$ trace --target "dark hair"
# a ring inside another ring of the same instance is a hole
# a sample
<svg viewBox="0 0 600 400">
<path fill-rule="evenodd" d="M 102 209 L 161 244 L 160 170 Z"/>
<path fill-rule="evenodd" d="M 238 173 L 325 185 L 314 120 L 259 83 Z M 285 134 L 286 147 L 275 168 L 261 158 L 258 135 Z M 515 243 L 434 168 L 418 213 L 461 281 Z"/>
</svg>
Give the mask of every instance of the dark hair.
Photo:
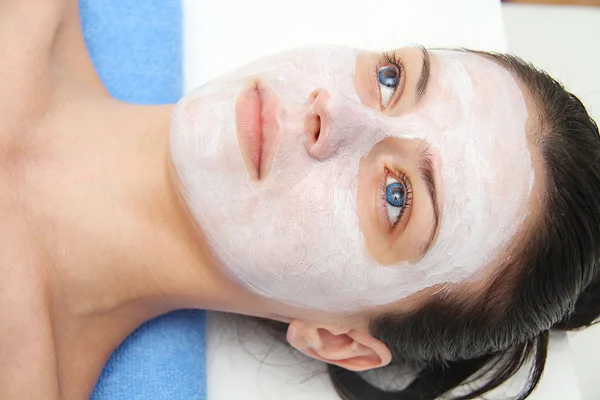
<svg viewBox="0 0 600 400">
<path fill-rule="evenodd" d="M 597 125 L 589 115 L 581 101 L 546 73 L 515 56 L 495 53 L 474 52 L 503 66 L 516 77 L 535 106 L 538 115 L 530 116 L 529 135 L 540 151 L 545 172 L 543 193 L 540 197 L 542 206 L 526 232 L 522 232 L 518 244 L 481 295 L 471 298 L 452 291 L 444 291 L 431 297 L 420 307 L 408 313 L 378 315 L 370 323 L 370 333 L 389 347 L 393 355 L 392 364 L 409 364 L 420 371 L 414 380 L 403 390 L 391 392 L 372 385 L 359 374 L 329 364 L 329 374 L 340 396 L 347 400 L 373 400 L 434 399 L 451 391 L 467 381 L 479 383 L 470 392 L 454 398 L 463 399 L 475 398 L 499 386 L 522 368 L 529 368 L 529 378 L 517 398 L 524 399 L 534 390 L 539 381 L 545 365 L 550 330 L 573 330 L 591 325 L 600 314 L 600 139 Z"/>
</svg>

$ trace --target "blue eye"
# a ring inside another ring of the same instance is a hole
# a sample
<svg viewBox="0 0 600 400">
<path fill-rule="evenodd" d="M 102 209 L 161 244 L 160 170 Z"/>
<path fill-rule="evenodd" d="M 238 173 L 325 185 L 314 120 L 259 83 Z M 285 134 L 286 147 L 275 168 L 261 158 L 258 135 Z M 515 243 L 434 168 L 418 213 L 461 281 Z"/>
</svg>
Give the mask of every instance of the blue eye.
<svg viewBox="0 0 600 400">
<path fill-rule="evenodd" d="M 407 198 L 409 195 L 409 189 L 390 174 L 387 174 L 385 182 L 385 190 L 383 195 L 385 200 L 384 206 L 385 206 L 387 216 L 391 227 L 393 227 L 397 224 L 401 217 L 408 202 Z"/>
<path fill-rule="evenodd" d="M 401 207 L 404 205 L 405 195 L 404 186 L 398 182 L 394 182 L 386 186 L 386 199 L 389 204 L 395 207 Z"/>
<path fill-rule="evenodd" d="M 398 85 L 400 76 L 398 69 L 394 66 L 384 66 L 379 69 L 378 75 L 380 83 L 390 88 L 394 88 Z"/>
<path fill-rule="evenodd" d="M 378 75 L 379 84 L 381 101 L 381 106 L 384 110 L 386 108 L 395 92 L 399 83 L 401 75 L 398 67 L 394 66 L 384 66 L 379 68 Z"/>
</svg>

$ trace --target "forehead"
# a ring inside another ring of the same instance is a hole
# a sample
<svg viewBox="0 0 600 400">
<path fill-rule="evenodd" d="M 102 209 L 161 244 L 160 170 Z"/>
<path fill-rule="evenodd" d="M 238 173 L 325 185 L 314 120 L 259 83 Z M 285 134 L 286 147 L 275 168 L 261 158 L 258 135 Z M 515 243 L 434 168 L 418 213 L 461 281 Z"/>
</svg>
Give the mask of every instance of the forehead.
<svg viewBox="0 0 600 400">
<path fill-rule="evenodd" d="M 439 97 L 447 96 L 456 97 L 463 101 L 472 101 L 509 102 L 512 106 L 525 107 L 524 102 L 514 102 L 514 98 L 522 98 L 522 93 L 519 86 L 513 77 L 506 69 L 489 59 L 477 54 L 464 51 L 442 50 L 430 50 L 432 68 L 431 69 L 433 92 Z"/>
<path fill-rule="evenodd" d="M 528 113 L 523 94 L 517 82 L 505 68 L 480 55 L 463 51 L 441 50 L 431 50 L 430 54 L 431 68 L 429 83 L 426 95 L 420 105 L 409 113 L 421 117 L 430 124 L 427 129 L 432 129 L 442 136 L 435 139 L 443 139 L 445 132 L 461 125 L 463 129 L 470 132 L 479 145 L 499 146 L 503 147 L 514 141 L 505 139 L 525 136 L 525 126 Z M 493 148 L 487 148 L 495 154 L 499 153 Z M 479 146 L 479 150 L 484 150 Z"/>
</svg>

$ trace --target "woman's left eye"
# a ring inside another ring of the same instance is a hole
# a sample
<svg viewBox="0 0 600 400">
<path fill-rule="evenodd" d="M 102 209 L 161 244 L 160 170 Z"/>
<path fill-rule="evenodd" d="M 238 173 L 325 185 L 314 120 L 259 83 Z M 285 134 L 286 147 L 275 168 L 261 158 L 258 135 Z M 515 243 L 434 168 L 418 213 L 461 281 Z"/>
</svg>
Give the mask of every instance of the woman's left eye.
<svg viewBox="0 0 600 400">
<path fill-rule="evenodd" d="M 390 224 L 393 228 L 398 223 L 402 215 L 407 204 L 408 190 L 404 183 L 400 182 L 389 173 L 386 176 L 384 195 L 386 211 Z"/>
<path fill-rule="evenodd" d="M 381 101 L 381 106 L 384 110 L 388 105 L 393 96 L 397 89 L 400 82 L 401 75 L 400 68 L 395 65 L 386 65 L 380 67 L 378 71 L 378 76 L 379 86 Z"/>
</svg>

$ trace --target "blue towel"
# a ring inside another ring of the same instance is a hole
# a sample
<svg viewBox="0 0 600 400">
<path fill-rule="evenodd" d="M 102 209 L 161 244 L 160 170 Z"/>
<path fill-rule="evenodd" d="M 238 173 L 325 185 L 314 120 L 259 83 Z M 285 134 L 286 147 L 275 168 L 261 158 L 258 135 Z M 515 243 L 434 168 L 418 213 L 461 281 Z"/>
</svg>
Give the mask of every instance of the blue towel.
<svg viewBox="0 0 600 400">
<path fill-rule="evenodd" d="M 167 400 L 171 399 L 184 400 L 206 400 L 205 329 L 205 312 L 198 310 L 182 310 L 159 317 L 145 324 L 128 337 L 115 351 L 105 367 L 93 393 L 92 400 Z"/>
<path fill-rule="evenodd" d="M 103 82 L 111 94 L 118 99 L 140 104 L 164 104 L 178 101 L 182 94 L 182 8 L 180 0 L 80 0 L 80 9 L 85 40 L 96 68 Z M 167 399 L 206 400 L 205 312 L 196 310 L 182 310 L 154 319 L 138 329 L 114 352 L 104 369 L 92 396 L 92 400 L 126 400 Z"/>
<path fill-rule="evenodd" d="M 180 0 L 80 0 L 80 11 L 86 44 L 103 82 L 111 94 L 118 99 L 139 104 L 161 104 L 177 102 L 182 96 L 183 79 L 182 62 L 182 6 Z"/>
</svg>

